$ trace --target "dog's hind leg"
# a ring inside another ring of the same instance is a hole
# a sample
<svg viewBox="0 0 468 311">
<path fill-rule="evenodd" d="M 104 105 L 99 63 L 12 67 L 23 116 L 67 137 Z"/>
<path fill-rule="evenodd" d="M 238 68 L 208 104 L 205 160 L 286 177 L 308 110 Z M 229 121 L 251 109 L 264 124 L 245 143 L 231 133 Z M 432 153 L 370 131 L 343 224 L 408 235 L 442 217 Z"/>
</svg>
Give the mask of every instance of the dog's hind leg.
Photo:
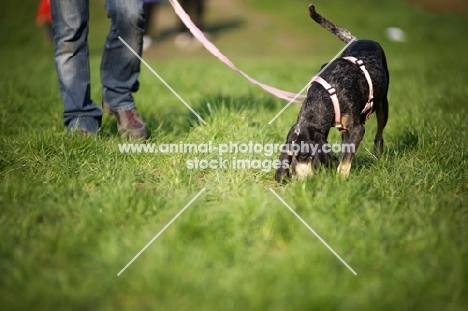
<svg viewBox="0 0 468 311">
<path fill-rule="evenodd" d="M 339 161 L 339 165 L 336 171 L 341 175 L 347 177 L 350 171 L 352 162 L 356 152 L 364 135 L 365 131 L 364 125 L 360 124 L 350 127 L 349 127 L 348 131 L 342 135 L 342 152 Z"/>
<path fill-rule="evenodd" d="M 374 140 L 374 156 L 379 157 L 383 152 L 384 146 L 383 131 L 386 125 L 388 118 L 388 100 L 386 96 L 382 100 L 376 107 L 377 127 L 377 131 Z"/>
</svg>

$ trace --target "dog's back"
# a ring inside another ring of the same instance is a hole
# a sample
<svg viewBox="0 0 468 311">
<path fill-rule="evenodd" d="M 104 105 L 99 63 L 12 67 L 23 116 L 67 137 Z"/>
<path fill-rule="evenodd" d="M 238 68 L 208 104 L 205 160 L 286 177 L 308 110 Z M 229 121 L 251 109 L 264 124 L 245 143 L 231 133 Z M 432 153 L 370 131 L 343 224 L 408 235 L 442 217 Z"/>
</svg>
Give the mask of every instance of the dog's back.
<svg viewBox="0 0 468 311">
<path fill-rule="evenodd" d="M 389 80 L 389 73 L 385 54 L 380 44 L 371 40 L 359 40 L 352 42 L 342 54 L 341 56 L 352 56 L 362 60 L 370 75 L 375 89 L 375 98 L 380 99 L 387 96 Z"/>
</svg>

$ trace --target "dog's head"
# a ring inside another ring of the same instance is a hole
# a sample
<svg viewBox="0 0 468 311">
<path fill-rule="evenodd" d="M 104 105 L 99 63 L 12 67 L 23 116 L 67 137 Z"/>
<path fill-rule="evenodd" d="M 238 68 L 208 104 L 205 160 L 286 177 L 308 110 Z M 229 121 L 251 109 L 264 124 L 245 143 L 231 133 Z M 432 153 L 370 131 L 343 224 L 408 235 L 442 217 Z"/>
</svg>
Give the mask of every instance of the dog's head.
<svg viewBox="0 0 468 311">
<path fill-rule="evenodd" d="M 288 134 L 286 142 L 282 149 L 275 177 L 278 182 L 289 181 L 294 174 L 300 178 L 311 175 L 322 166 L 329 167 L 337 165 L 338 161 L 336 157 L 329 153 L 324 146 L 328 144 L 322 133 L 318 129 L 301 127 L 296 125 L 291 128 Z"/>
</svg>

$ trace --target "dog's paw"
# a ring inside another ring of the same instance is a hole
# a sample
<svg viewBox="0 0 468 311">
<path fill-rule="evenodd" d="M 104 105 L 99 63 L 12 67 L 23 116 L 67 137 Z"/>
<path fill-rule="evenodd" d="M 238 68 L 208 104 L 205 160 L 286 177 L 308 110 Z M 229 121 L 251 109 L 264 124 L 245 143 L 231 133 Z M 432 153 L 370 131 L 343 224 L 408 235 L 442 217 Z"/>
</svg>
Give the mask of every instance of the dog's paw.
<svg viewBox="0 0 468 311">
<path fill-rule="evenodd" d="M 345 178 L 349 176 L 350 171 L 351 167 L 351 162 L 349 161 L 342 161 L 339 165 L 337 169 L 338 174 Z"/>
</svg>

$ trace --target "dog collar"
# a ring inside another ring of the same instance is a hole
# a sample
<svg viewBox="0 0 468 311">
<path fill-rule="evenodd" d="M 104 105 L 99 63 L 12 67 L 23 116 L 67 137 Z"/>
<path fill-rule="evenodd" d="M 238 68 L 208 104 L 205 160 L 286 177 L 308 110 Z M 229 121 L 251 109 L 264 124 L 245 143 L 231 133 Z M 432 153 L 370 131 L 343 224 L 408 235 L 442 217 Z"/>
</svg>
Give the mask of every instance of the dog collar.
<svg viewBox="0 0 468 311">
<path fill-rule="evenodd" d="M 363 72 L 366 78 L 369 88 L 369 94 L 368 101 L 365 106 L 361 113 L 366 114 L 366 116 L 367 120 L 370 116 L 372 112 L 373 102 L 373 86 L 371 78 L 369 73 L 365 67 L 363 61 L 351 56 L 347 56 L 342 58 L 358 65 Z"/>
</svg>

